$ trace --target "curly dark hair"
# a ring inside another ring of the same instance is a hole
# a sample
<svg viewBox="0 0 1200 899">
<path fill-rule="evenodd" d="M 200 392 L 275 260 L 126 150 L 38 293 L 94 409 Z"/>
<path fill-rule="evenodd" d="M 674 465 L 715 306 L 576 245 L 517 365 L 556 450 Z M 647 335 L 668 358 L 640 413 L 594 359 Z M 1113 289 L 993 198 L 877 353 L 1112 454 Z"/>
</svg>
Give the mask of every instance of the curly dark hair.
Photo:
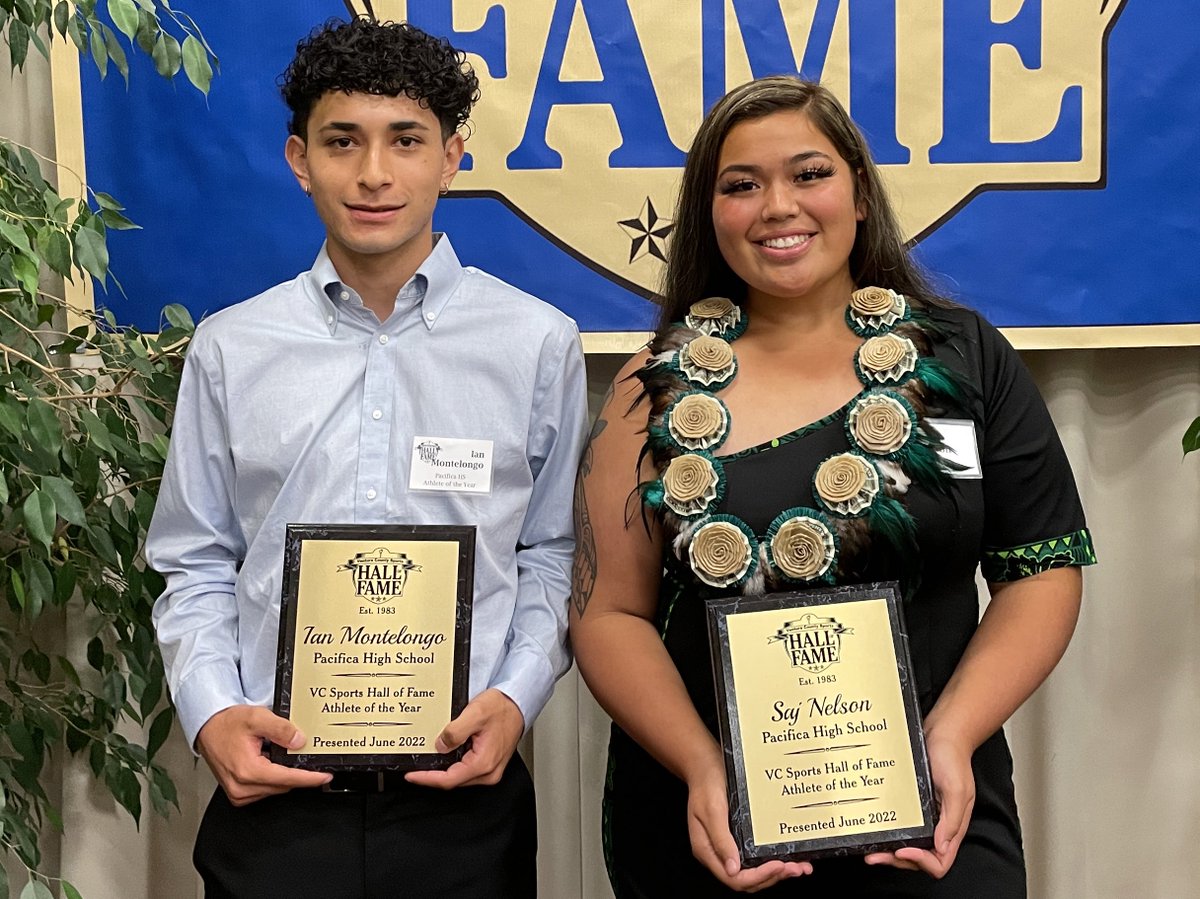
<svg viewBox="0 0 1200 899">
<path fill-rule="evenodd" d="M 445 39 L 435 37 L 408 23 L 379 22 L 365 15 L 348 22 L 332 18 L 297 43 L 296 55 L 279 80 L 280 93 L 292 114 L 288 123 L 289 133 L 305 138 L 311 108 L 323 94 L 334 91 L 367 93 L 394 97 L 403 94 L 431 110 L 439 119 L 444 140 L 465 124 L 480 94 L 478 80 L 464 53 L 453 48 Z"/>
</svg>

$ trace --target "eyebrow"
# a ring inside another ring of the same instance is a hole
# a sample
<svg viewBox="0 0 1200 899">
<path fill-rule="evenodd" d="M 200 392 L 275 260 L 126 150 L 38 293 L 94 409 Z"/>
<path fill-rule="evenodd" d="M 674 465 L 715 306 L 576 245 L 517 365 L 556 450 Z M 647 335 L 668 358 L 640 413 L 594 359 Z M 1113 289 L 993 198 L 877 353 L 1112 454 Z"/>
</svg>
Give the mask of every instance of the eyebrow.
<svg viewBox="0 0 1200 899">
<path fill-rule="evenodd" d="M 418 131 L 430 131 L 429 127 L 424 123 L 414 120 L 403 120 L 389 123 L 388 130 L 393 132 Z M 362 130 L 362 126 L 353 122 L 347 122 L 331 121 L 322 126 L 319 130 L 320 132 L 335 131 L 354 133 Z"/>
<path fill-rule="evenodd" d="M 718 177 L 733 173 L 741 173 L 756 174 L 763 170 L 759 166 L 748 164 L 732 164 L 719 171 Z M 799 153 L 791 157 L 788 161 L 788 165 L 793 165 L 804 162 L 814 158 L 833 159 L 821 151 L 812 150 Z"/>
</svg>

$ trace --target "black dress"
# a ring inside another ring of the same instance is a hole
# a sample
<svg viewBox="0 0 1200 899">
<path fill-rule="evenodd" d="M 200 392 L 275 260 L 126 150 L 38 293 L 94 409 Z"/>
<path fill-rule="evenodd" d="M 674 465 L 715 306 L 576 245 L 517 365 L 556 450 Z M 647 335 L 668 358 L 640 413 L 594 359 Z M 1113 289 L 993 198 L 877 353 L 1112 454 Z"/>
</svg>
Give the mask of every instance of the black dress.
<svg viewBox="0 0 1200 899">
<path fill-rule="evenodd" d="M 948 496 L 912 484 L 905 503 L 917 526 L 921 571 L 920 586 L 905 606 L 920 703 L 927 714 L 948 681 L 977 626 L 979 607 L 974 575 L 979 563 L 988 581 L 1013 580 L 1058 566 L 1090 564 L 1094 558 L 1072 473 L 1044 403 L 1016 352 L 995 329 L 970 310 L 932 310 L 931 315 L 952 335 L 935 344 L 935 355 L 978 391 L 963 410 L 950 410 L 946 416 L 974 421 L 983 478 L 953 480 Z M 986 740 L 973 757 L 977 796 L 969 829 L 950 872 L 939 882 L 922 873 L 864 864 L 860 857 L 816 860 L 813 875 L 787 881 L 765 891 L 768 896 L 1021 897 L 1026 891 L 1021 836 L 1013 792 L 1011 756 L 1001 730 Z M 617 899 L 733 896 L 693 858 L 686 826 L 687 788 L 614 725 L 606 780 L 603 831 L 606 860 Z M 762 535 L 778 512 L 790 506 L 813 506 L 812 477 L 821 460 L 848 449 L 844 409 L 766 444 L 722 458 L 727 487 L 718 511 L 736 515 Z M 657 625 L 701 718 L 716 735 L 716 708 L 703 599 L 724 593 L 706 587 L 668 553 L 659 599 Z M 859 582 L 896 579 L 896 561 L 873 549 L 854 574 Z"/>
</svg>

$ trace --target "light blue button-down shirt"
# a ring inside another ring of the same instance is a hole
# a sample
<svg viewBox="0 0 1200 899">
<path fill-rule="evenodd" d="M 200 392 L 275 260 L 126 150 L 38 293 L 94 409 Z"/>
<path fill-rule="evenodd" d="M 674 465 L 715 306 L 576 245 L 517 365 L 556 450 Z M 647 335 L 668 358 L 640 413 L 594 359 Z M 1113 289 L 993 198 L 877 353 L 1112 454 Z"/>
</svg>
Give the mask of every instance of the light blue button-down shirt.
<svg viewBox="0 0 1200 899">
<path fill-rule="evenodd" d="M 167 580 L 153 615 L 171 692 L 189 744 L 212 714 L 236 704 L 273 704 L 285 524 L 290 522 L 464 524 L 477 526 L 470 670 L 470 696 L 494 686 L 513 699 L 530 725 L 571 660 L 564 642 L 574 537 L 571 510 L 574 477 L 586 430 L 586 377 L 577 329 L 565 314 L 482 272 L 461 266 L 447 238 L 443 236 L 398 297 L 393 314 L 382 324 L 340 280 L 323 248 L 312 270 L 208 318 L 198 327 L 187 357 L 162 488 L 146 545 L 147 559 Z M 408 490 L 414 436 L 493 440 L 492 488 L 488 495 Z"/>
</svg>

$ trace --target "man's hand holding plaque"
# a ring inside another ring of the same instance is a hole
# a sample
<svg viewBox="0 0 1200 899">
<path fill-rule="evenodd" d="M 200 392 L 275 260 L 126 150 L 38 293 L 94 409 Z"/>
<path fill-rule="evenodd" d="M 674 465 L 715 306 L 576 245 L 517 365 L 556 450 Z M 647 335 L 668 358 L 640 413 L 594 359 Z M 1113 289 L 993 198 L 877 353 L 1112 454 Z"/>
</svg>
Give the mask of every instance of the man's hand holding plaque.
<svg viewBox="0 0 1200 899">
<path fill-rule="evenodd" d="M 286 545 L 275 710 L 308 736 L 303 748 L 272 745 L 270 758 L 278 764 L 318 770 L 394 771 L 448 768 L 468 752 L 464 740 L 450 747 L 436 745 L 444 730 L 466 707 L 474 552 L 473 527 L 364 525 L 358 526 L 289 525 Z"/>
</svg>

